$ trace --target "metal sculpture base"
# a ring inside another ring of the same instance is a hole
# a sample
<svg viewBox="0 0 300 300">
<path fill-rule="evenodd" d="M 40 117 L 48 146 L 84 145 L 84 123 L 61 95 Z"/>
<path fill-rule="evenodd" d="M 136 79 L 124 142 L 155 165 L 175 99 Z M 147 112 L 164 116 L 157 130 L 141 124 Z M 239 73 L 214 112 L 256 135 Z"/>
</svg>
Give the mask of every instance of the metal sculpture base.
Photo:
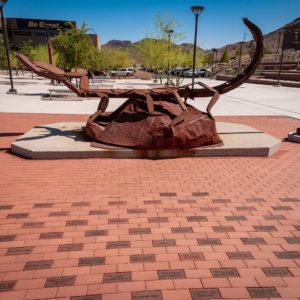
<svg viewBox="0 0 300 300">
<path fill-rule="evenodd" d="M 188 149 L 134 150 L 135 149 L 121 148 L 109 149 L 92 147 L 84 132 L 85 126 L 85 122 L 64 122 L 38 126 L 35 127 L 29 131 L 12 143 L 12 152 L 30 159 L 72 159 L 95 158 L 142 158 L 155 159 L 185 157 L 239 157 L 243 156 L 262 157 L 267 157 L 275 153 L 280 150 L 281 141 L 271 136 L 246 125 L 233 123 L 221 122 L 216 123 L 217 130 L 225 145 L 218 147 L 211 146 Z"/>
<path fill-rule="evenodd" d="M 143 99 L 134 98 L 127 100 L 124 104 L 111 114 L 101 114 L 91 122 L 87 122 L 86 127 L 86 133 L 89 138 L 96 142 L 101 143 L 100 148 L 105 144 L 107 148 L 116 146 L 144 150 L 171 149 L 186 149 L 211 145 L 222 145 L 222 141 L 218 135 L 216 129 L 215 120 L 206 113 L 204 113 L 187 104 L 184 113 L 175 99 L 161 100 L 156 100 L 153 105 L 153 110 L 150 114 L 146 103 Z M 94 142 L 93 146 L 98 146 Z"/>
</svg>

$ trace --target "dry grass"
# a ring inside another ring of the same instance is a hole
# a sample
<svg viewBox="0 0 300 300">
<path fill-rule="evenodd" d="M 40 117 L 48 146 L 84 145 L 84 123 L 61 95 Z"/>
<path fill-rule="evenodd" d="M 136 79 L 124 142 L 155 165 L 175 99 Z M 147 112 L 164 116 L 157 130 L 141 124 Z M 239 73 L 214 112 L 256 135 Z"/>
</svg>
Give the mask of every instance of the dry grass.
<svg viewBox="0 0 300 300">
<path fill-rule="evenodd" d="M 138 71 L 135 73 L 135 77 L 138 79 L 147 80 L 151 80 L 152 78 L 150 73 L 143 71 Z"/>
</svg>

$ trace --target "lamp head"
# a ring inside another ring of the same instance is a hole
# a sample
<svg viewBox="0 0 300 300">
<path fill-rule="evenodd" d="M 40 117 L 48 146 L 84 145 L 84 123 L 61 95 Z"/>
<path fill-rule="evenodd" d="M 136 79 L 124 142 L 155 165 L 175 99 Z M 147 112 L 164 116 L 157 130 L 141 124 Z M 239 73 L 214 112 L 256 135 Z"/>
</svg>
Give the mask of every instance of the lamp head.
<svg viewBox="0 0 300 300">
<path fill-rule="evenodd" d="M 199 16 L 202 12 L 204 10 L 204 6 L 192 6 L 191 9 L 195 16 Z"/>
<path fill-rule="evenodd" d="M 170 29 L 165 31 L 167 32 L 165 33 L 171 34 L 175 31 Z"/>
<path fill-rule="evenodd" d="M 0 6 L 3 8 L 7 1 L 8 0 L 0 0 Z"/>
</svg>

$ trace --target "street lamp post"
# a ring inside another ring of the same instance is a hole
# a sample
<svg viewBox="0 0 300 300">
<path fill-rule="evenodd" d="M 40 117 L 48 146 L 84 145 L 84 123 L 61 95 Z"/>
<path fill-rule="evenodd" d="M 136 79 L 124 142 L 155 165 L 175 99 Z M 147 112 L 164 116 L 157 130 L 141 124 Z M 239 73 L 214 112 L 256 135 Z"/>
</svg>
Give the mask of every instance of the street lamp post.
<svg viewBox="0 0 300 300">
<path fill-rule="evenodd" d="M 169 86 L 169 79 L 170 73 L 169 75 L 170 61 L 170 42 L 171 34 L 175 31 L 170 29 L 168 30 L 166 30 L 166 32 L 168 35 L 169 44 L 168 45 L 168 53 L 169 51 L 168 63 L 167 78 L 167 86 Z"/>
<path fill-rule="evenodd" d="M 285 41 L 285 32 L 283 29 L 281 32 L 283 36 L 282 45 L 282 50 L 280 60 L 280 62 L 278 74 L 277 83 L 276 82 L 275 87 L 279 87 L 281 86 L 280 83 L 280 79 L 282 64 L 283 58 L 285 47 L 284 43 Z"/>
<path fill-rule="evenodd" d="M 195 66 L 196 53 L 197 37 L 197 36 L 198 18 L 200 14 L 201 14 L 204 9 L 204 7 L 202 6 L 192 6 L 191 9 L 194 14 L 196 18 L 195 27 L 194 47 L 193 54 L 193 66 L 192 83 L 192 88 L 194 88 Z"/>
<path fill-rule="evenodd" d="M 7 37 L 5 25 L 4 23 L 3 8 L 7 1 L 8 0 L 0 0 L 0 9 L 1 15 L 2 29 L 4 40 L 6 51 L 8 65 L 10 78 L 11 87 L 7 93 L 16 94 L 18 90 L 14 89 L 12 75 L 11 67 L 10 62 L 9 54 Z"/>
<path fill-rule="evenodd" d="M 212 49 L 213 53 L 212 64 L 211 74 L 211 78 L 210 79 L 214 78 L 213 77 L 214 66 L 215 60 L 215 53 L 217 53 L 217 49 L 215 48 Z"/>
</svg>

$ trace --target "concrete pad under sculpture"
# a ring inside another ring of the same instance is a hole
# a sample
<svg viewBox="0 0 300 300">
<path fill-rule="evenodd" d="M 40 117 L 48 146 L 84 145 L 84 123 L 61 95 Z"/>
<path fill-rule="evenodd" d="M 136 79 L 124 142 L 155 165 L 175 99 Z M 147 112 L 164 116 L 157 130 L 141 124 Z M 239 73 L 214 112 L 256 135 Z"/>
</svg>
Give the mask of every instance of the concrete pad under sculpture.
<svg viewBox="0 0 300 300">
<path fill-rule="evenodd" d="M 225 144 L 219 147 L 214 147 L 210 146 L 190 149 L 167 150 L 134 150 L 125 148 L 105 149 L 92 147 L 84 132 L 85 122 L 64 122 L 45 125 L 37 126 L 12 143 L 12 151 L 27 158 L 36 159 L 66 159 L 89 158 L 164 158 L 187 157 L 229 157 L 242 156 L 267 157 L 279 151 L 281 142 L 280 140 L 246 125 L 233 123 L 221 122 L 217 122 L 217 130 L 219 135 Z"/>
</svg>

